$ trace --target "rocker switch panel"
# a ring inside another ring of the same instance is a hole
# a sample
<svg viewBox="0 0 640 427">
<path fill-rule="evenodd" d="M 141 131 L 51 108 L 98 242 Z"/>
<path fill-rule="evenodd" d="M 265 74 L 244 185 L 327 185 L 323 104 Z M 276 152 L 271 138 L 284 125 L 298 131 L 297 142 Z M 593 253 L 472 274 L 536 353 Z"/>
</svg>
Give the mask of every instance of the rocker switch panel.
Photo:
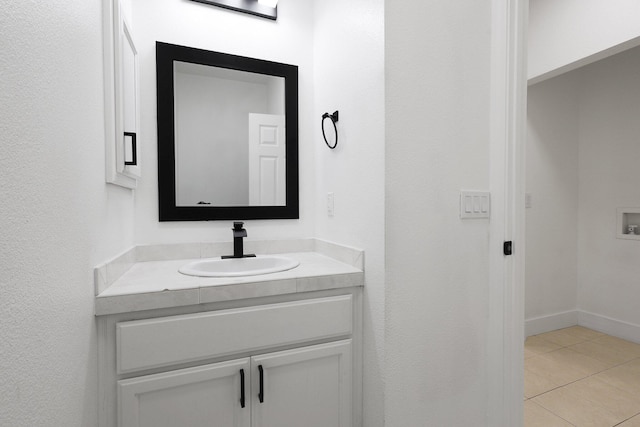
<svg viewBox="0 0 640 427">
<path fill-rule="evenodd" d="M 466 191 L 461 191 L 460 196 L 460 219 L 467 219 L 490 218 L 490 192 Z"/>
</svg>

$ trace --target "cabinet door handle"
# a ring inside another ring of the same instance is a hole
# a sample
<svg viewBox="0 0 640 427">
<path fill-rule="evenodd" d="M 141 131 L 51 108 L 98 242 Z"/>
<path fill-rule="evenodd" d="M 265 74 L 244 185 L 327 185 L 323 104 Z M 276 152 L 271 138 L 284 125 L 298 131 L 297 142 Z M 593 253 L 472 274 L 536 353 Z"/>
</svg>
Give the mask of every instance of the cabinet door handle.
<svg viewBox="0 0 640 427">
<path fill-rule="evenodd" d="M 258 366 L 259 374 L 259 395 L 258 395 L 260 403 L 264 403 L 264 376 L 262 364 Z"/>
<path fill-rule="evenodd" d="M 240 389 L 241 394 L 240 398 L 241 408 L 245 408 L 245 386 L 244 369 L 240 369 L 240 373 L 241 391 Z"/>
</svg>

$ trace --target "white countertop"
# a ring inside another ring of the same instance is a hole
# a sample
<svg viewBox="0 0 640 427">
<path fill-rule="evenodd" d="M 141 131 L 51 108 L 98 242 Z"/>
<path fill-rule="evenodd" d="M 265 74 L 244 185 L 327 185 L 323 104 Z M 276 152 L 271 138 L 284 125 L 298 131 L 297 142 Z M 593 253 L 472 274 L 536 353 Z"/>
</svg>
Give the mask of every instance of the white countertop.
<svg viewBox="0 0 640 427">
<path fill-rule="evenodd" d="M 239 277 L 198 277 L 186 275 L 178 272 L 179 267 L 200 258 L 154 261 L 136 262 L 116 280 L 96 296 L 96 315 L 102 315 L 144 310 L 268 296 L 356 286 L 364 286 L 364 274 L 362 269 L 317 252 L 291 252 L 279 254 L 298 260 L 300 265 L 290 270 L 267 274 Z"/>
</svg>

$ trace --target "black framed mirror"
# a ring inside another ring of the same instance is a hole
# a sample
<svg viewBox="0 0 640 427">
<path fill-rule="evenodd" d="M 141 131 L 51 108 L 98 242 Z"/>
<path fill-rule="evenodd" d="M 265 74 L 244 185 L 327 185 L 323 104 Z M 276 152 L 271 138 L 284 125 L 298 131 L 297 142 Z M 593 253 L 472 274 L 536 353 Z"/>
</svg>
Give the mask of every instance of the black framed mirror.
<svg viewBox="0 0 640 427">
<path fill-rule="evenodd" d="M 254 219 L 299 219 L 298 152 L 298 70 L 297 66 L 164 43 L 156 42 L 158 159 L 159 221 L 231 220 Z"/>
</svg>

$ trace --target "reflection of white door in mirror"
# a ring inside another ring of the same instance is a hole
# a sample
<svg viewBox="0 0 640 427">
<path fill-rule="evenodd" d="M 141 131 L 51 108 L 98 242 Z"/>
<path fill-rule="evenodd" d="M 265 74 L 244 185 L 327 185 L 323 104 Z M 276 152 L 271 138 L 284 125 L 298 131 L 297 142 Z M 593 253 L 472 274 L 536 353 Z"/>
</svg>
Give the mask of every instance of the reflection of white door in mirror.
<svg viewBox="0 0 640 427">
<path fill-rule="evenodd" d="M 285 168 L 286 161 L 285 140 L 285 115 L 279 115 L 261 114 L 249 113 L 249 206 L 284 206 L 286 201 Z"/>
<path fill-rule="evenodd" d="M 140 177 L 139 134 L 139 110 L 137 50 L 135 46 L 131 27 L 128 22 L 122 0 L 103 0 L 104 32 L 104 72 L 105 94 L 105 127 L 106 181 L 115 184 L 129 188 L 136 188 L 136 179 Z"/>
</svg>

